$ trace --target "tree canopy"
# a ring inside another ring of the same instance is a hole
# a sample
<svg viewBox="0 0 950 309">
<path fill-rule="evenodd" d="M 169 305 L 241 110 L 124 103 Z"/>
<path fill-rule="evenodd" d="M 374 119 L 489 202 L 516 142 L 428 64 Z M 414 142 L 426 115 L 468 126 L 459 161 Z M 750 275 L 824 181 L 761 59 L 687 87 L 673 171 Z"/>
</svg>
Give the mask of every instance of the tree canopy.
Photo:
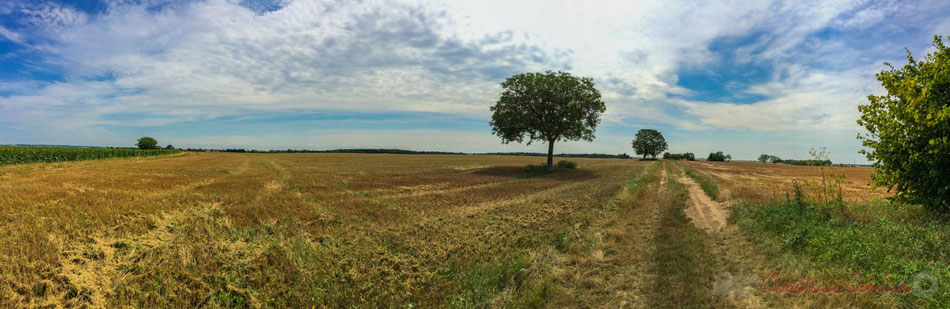
<svg viewBox="0 0 950 309">
<path fill-rule="evenodd" d="M 141 149 L 158 149 L 158 143 L 154 138 L 150 137 L 143 137 L 139 139 L 138 140 L 136 146 Z"/>
<path fill-rule="evenodd" d="M 765 154 L 761 154 L 758 158 L 757 161 L 764 163 L 768 163 L 770 162 L 774 164 L 777 163 L 781 163 L 783 160 L 779 157 L 772 155 Z"/>
<path fill-rule="evenodd" d="M 710 153 L 708 157 L 707 156 L 707 161 L 724 161 L 727 159 L 727 155 L 725 154 L 721 151 L 718 151 L 714 153 Z"/>
<path fill-rule="evenodd" d="M 636 154 L 642 155 L 644 159 L 648 156 L 655 158 L 662 152 L 666 150 L 668 146 L 665 139 L 659 131 L 652 129 L 642 129 L 637 132 L 635 139 L 632 142 L 632 147 L 635 151 Z"/>
<path fill-rule="evenodd" d="M 903 202 L 917 203 L 943 211 L 950 211 L 950 48 L 944 45 L 940 36 L 936 36 L 933 43 L 935 51 L 919 61 L 913 58 L 909 51 L 907 57 L 908 63 L 899 69 L 886 62 L 889 69 L 875 75 L 888 94 L 867 96 L 870 103 L 857 107 L 862 114 L 857 123 L 866 128 L 868 132 L 858 137 L 866 148 L 861 151 L 875 167 L 873 178 L 875 184 L 896 190 L 896 199 Z"/>
<path fill-rule="evenodd" d="M 599 123 L 601 114 L 607 109 L 591 78 L 574 76 L 565 72 L 548 72 L 542 73 L 523 73 L 508 78 L 501 85 L 503 90 L 497 103 L 490 108 L 493 113 L 490 123 L 493 134 L 501 137 L 503 143 L 527 141 L 529 145 L 534 141 L 548 142 L 548 155 L 547 164 L 550 168 L 553 163 L 553 146 L 556 141 L 577 140 L 593 141 L 596 127 Z"/>
</svg>

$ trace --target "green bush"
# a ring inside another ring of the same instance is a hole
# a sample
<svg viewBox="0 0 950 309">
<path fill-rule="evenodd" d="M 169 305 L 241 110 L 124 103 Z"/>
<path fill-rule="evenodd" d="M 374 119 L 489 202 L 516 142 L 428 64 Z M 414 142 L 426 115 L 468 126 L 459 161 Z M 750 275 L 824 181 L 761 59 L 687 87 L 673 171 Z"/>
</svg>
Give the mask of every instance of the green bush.
<svg viewBox="0 0 950 309">
<path fill-rule="evenodd" d="M 873 178 L 876 184 L 892 189 L 896 188 L 896 199 L 901 202 L 925 205 L 932 209 L 950 213 L 950 133 L 950 73 L 950 50 L 937 35 L 933 44 L 935 51 L 922 60 L 916 60 L 908 53 L 908 62 L 903 68 L 895 68 L 886 63 L 891 69 L 875 74 L 888 94 L 879 96 L 869 95 L 869 104 L 857 106 L 862 114 L 858 123 L 866 128 L 868 133 L 857 136 L 868 149 L 860 151 L 874 164 L 875 172 Z"/>
<path fill-rule="evenodd" d="M 574 169 L 577 167 L 577 163 L 573 161 L 566 160 L 562 160 L 557 163 L 557 167 L 559 168 L 566 169 Z"/>
</svg>

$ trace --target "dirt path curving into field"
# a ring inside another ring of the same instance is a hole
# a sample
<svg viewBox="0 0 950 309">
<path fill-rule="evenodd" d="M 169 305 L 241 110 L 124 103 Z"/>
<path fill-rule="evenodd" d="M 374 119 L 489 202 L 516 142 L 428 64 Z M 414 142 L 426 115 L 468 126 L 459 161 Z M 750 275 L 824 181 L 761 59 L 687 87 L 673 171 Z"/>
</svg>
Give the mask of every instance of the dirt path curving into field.
<svg viewBox="0 0 950 309">
<path fill-rule="evenodd" d="M 680 174 L 678 181 L 687 187 L 689 194 L 689 207 L 684 211 L 694 224 L 706 230 L 715 231 L 720 231 L 725 224 L 728 217 L 728 213 L 721 203 L 713 200 L 705 193 L 697 182 L 684 174 Z"/>
<path fill-rule="evenodd" d="M 676 180 L 685 186 L 688 193 L 687 208 L 683 211 L 693 225 L 710 233 L 706 237 L 709 252 L 715 259 L 717 273 L 713 282 L 711 292 L 724 300 L 724 305 L 728 307 L 745 308 L 765 308 L 769 307 L 756 289 L 757 285 L 761 279 L 755 275 L 762 272 L 754 261 L 761 261 L 762 257 L 756 252 L 740 230 L 735 226 L 727 226 L 727 220 L 729 213 L 724 204 L 713 200 L 705 193 L 697 182 L 680 170 Z"/>
</svg>

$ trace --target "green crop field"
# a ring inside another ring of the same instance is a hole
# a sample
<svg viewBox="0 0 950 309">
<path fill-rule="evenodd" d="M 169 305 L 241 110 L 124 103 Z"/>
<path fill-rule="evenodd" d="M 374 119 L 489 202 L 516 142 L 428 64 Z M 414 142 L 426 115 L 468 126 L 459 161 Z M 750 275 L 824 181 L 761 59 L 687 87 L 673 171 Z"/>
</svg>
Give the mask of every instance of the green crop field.
<svg viewBox="0 0 950 309">
<path fill-rule="evenodd" d="M 141 157 L 173 154 L 180 153 L 182 150 L 174 149 L 144 149 L 118 148 L 89 148 L 55 147 L 15 146 L 0 146 L 0 165 L 5 164 L 35 163 L 40 162 L 58 162 L 109 158 L 126 157 Z"/>
</svg>

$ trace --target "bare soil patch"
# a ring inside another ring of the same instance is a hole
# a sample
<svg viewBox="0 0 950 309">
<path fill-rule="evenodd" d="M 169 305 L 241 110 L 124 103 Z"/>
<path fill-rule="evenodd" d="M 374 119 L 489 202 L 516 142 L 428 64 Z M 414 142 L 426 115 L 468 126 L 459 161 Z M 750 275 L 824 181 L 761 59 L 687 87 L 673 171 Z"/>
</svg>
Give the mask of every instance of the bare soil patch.
<svg viewBox="0 0 950 309">
<path fill-rule="evenodd" d="M 685 212 L 694 224 L 704 229 L 714 231 L 719 231 L 725 224 L 728 217 L 728 213 L 724 208 L 722 204 L 713 200 L 703 192 L 702 188 L 691 178 L 681 174 L 678 181 L 687 186 L 689 194 L 688 207 Z"/>
</svg>

